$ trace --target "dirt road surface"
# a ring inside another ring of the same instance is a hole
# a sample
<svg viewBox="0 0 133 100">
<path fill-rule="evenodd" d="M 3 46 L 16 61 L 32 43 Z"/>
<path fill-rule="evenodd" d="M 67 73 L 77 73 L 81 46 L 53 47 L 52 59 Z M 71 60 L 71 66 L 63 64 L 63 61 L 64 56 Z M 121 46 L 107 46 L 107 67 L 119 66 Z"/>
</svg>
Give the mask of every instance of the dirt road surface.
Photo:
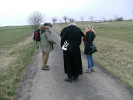
<svg viewBox="0 0 133 100">
<path fill-rule="evenodd" d="M 68 75 L 64 74 L 63 59 L 63 55 L 61 50 L 60 49 L 60 36 L 51 29 L 49 30 L 52 32 L 52 36 L 55 40 L 57 44 L 53 47 L 55 48 L 51 53 L 50 51 L 50 56 L 48 62 L 49 67 L 50 65 L 50 70 L 48 71 L 41 70 L 42 62 L 42 53 L 40 49 L 40 48 L 37 50 L 34 57 L 26 71 L 26 74 L 23 79 L 24 79 L 22 83 L 21 84 L 20 89 L 17 93 L 17 96 L 15 100 L 133 100 L 133 90 L 129 87 L 127 86 L 119 80 L 102 68 L 102 67 L 95 63 L 95 70 L 97 71 L 90 74 L 84 73 L 83 75 L 79 76 L 79 81 L 73 81 L 72 83 L 66 82 L 64 80 L 67 76 Z M 86 57 L 82 52 L 81 54 L 82 56 L 83 70 L 86 70 L 87 66 L 87 61 Z"/>
</svg>

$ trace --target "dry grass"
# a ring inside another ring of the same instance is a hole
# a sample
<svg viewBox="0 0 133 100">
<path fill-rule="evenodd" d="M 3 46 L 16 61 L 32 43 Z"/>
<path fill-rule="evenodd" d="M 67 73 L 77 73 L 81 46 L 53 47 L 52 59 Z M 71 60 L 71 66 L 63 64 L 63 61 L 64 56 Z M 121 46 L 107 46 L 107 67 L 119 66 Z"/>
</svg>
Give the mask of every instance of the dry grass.
<svg viewBox="0 0 133 100">
<path fill-rule="evenodd" d="M 20 48 L 22 48 L 23 45 L 26 45 L 32 41 L 33 41 L 32 38 L 34 36 L 30 37 L 32 36 L 29 37 L 24 41 L 20 43 L 19 43 L 12 48 L 1 48 L 0 51 L 1 55 L 0 58 L 0 62 L 1 66 L 0 64 L 0 69 L 3 68 L 7 68 L 9 64 L 13 62 L 14 60 L 18 59 L 19 54 L 18 56 L 18 54 L 11 55 L 11 54 Z"/>
<path fill-rule="evenodd" d="M 0 42 L 1 42 L 0 45 L 0 100 L 12 100 L 18 88 L 19 83 L 22 81 L 22 78 L 25 72 L 25 68 L 26 68 L 34 53 L 36 48 L 35 42 L 32 39 L 33 35 L 32 30 L 33 29 L 28 26 L 20 26 L 22 27 L 18 27 L 0 28 L 0 35 L 1 33 Z"/>
</svg>

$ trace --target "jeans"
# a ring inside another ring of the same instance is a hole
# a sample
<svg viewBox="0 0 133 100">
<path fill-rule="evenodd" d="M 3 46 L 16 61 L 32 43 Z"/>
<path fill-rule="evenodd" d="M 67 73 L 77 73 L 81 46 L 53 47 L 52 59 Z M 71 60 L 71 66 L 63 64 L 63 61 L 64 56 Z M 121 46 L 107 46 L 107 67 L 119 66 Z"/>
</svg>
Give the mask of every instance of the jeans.
<svg viewBox="0 0 133 100">
<path fill-rule="evenodd" d="M 92 70 L 90 69 L 94 68 L 94 61 L 92 55 L 93 54 L 88 54 L 86 55 L 88 63 L 88 67 L 87 70 Z"/>
</svg>

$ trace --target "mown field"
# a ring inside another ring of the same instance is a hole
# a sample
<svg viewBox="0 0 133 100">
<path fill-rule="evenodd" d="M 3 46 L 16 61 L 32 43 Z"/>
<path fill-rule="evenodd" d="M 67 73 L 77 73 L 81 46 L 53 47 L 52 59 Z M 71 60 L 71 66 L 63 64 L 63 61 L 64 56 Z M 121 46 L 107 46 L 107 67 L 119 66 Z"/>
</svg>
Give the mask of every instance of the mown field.
<svg viewBox="0 0 133 100">
<path fill-rule="evenodd" d="M 35 42 L 32 40 L 33 30 L 30 26 L 16 26 L 12 27 L 0 27 L 0 100 L 11 100 L 13 99 L 15 94 L 18 89 L 19 85 L 22 80 L 24 73 L 25 75 L 25 70 L 33 56 L 34 52 L 35 52 L 36 48 Z"/>
<path fill-rule="evenodd" d="M 98 52 L 94 54 L 93 55 L 95 61 L 102 66 L 108 71 L 114 75 L 128 85 L 133 88 L 133 21 L 122 21 L 118 22 L 103 22 L 99 23 L 83 22 L 78 22 L 76 23 L 79 28 L 85 33 L 85 27 L 87 24 L 92 25 L 97 34 L 97 36 L 95 39 L 95 43 L 98 50 Z M 69 24 L 66 23 L 64 24 L 57 24 L 53 26 L 53 28 L 56 32 L 60 34 L 61 30 Z M 83 42 L 81 45 L 81 50 L 83 51 L 84 49 Z"/>
</svg>

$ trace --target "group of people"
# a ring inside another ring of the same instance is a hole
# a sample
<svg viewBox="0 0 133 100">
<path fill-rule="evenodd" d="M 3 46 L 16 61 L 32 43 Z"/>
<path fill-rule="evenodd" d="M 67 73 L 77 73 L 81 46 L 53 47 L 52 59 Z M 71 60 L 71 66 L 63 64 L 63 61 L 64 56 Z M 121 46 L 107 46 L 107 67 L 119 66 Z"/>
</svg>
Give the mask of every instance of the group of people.
<svg viewBox="0 0 133 100">
<path fill-rule="evenodd" d="M 75 23 L 74 19 L 69 19 L 68 26 L 64 28 L 61 32 L 60 37 L 61 35 L 61 49 L 64 44 L 67 40 L 68 46 L 69 44 L 70 51 L 64 50 L 63 49 L 64 66 L 64 70 L 68 77 L 64 79 L 65 81 L 72 82 L 73 80 L 78 81 L 78 77 L 83 74 L 82 63 L 81 56 L 80 47 L 82 40 L 85 44 L 87 42 L 89 46 L 91 46 L 93 45 L 93 41 L 96 36 L 96 34 L 92 26 L 91 25 L 87 25 L 85 28 L 86 32 L 85 34 L 82 32 L 80 28 L 76 27 L 76 23 Z M 48 56 L 49 58 L 49 52 L 53 50 L 54 49 L 53 44 L 57 44 L 56 43 L 53 38 L 52 40 L 51 33 L 49 30 L 49 25 L 50 24 L 46 23 L 43 25 L 45 26 L 40 29 L 40 35 L 41 39 L 40 41 L 40 45 L 42 52 L 42 70 L 48 70 L 50 69 L 48 65 L 47 67 Z M 84 51 L 84 55 L 85 53 L 87 58 L 88 64 L 88 68 L 83 72 L 88 73 L 95 72 L 94 67 L 94 62 L 93 58 L 92 53 L 91 54 L 89 49 L 88 51 Z M 84 48 L 86 48 L 85 46 Z M 71 45 L 71 48 L 70 47 Z"/>
</svg>

